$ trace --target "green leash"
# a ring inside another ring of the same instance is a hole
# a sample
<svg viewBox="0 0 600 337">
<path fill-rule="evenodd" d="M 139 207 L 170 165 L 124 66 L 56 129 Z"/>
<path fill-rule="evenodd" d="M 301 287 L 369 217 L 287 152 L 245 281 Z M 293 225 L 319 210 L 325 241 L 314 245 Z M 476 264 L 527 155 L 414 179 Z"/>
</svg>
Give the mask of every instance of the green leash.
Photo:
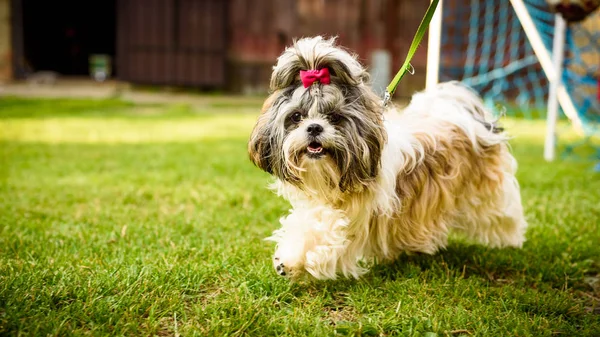
<svg viewBox="0 0 600 337">
<path fill-rule="evenodd" d="M 415 53 L 425 34 L 437 7 L 439 0 L 432 0 L 424 17 L 421 22 L 410 46 L 406 59 L 404 63 L 391 82 L 387 87 L 384 95 L 383 104 L 384 106 L 388 104 L 396 90 L 399 83 L 403 77 L 409 70 L 413 66 L 410 63 Z"/>
</svg>

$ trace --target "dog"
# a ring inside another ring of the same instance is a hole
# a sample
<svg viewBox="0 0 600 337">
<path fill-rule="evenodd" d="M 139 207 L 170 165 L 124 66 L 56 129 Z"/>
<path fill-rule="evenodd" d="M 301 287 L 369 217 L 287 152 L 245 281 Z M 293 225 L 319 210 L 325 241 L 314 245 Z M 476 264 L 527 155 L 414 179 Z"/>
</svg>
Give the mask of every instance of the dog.
<svg viewBox="0 0 600 337">
<path fill-rule="evenodd" d="M 517 164 L 508 147 L 508 137 L 476 93 L 457 82 L 442 83 L 432 89 L 416 93 L 402 112 L 391 106 L 386 107 L 369 86 L 369 76 L 354 54 L 337 45 L 336 38 L 317 37 L 298 39 L 277 58 L 270 82 L 270 95 L 266 100 L 248 142 L 249 157 L 255 165 L 275 177 L 272 188 L 291 203 L 292 209 L 288 215 L 280 219 L 281 227 L 268 239 L 277 243 L 273 264 L 277 274 L 296 280 L 303 277 L 325 280 L 341 276 L 359 278 L 375 263 L 395 260 L 403 253 L 420 253 L 433 254 L 445 247 L 450 232 L 462 233 L 467 239 L 492 247 L 522 247 L 527 226 L 522 207 L 519 184 L 515 177 Z"/>
</svg>

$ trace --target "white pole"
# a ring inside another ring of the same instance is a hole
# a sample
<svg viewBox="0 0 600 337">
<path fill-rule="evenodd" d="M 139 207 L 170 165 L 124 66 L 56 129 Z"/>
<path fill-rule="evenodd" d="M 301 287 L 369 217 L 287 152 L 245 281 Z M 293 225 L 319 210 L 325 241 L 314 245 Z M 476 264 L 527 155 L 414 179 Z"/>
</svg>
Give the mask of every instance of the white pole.
<svg viewBox="0 0 600 337">
<path fill-rule="evenodd" d="M 439 78 L 440 52 L 441 40 L 442 16 L 443 0 L 440 0 L 429 27 L 428 39 L 426 85 L 426 89 L 430 89 L 437 85 Z"/>
<path fill-rule="evenodd" d="M 556 139 L 556 126 L 558 115 L 558 102 L 557 93 L 558 89 L 562 84 L 562 80 L 560 74 L 562 74 L 562 66 L 564 54 L 565 35 L 566 27 L 566 22 L 560 14 L 555 14 L 555 23 L 553 43 L 553 52 L 552 56 L 553 60 L 553 65 L 557 75 L 550 83 L 548 103 L 547 125 L 544 152 L 544 157 L 546 161 L 553 161 L 555 157 Z"/>
<path fill-rule="evenodd" d="M 548 51 L 545 47 L 542 40 L 524 3 L 523 0 L 510 0 L 517 15 L 520 21 L 536 55 L 548 79 L 552 83 L 559 75 L 553 65 L 553 62 Z M 560 84 L 556 89 L 556 94 L 561 107 L 574 126 L 577 131 L 582 131 L 583 128 L 575 107 L 565 87 Z"/>
</svg>

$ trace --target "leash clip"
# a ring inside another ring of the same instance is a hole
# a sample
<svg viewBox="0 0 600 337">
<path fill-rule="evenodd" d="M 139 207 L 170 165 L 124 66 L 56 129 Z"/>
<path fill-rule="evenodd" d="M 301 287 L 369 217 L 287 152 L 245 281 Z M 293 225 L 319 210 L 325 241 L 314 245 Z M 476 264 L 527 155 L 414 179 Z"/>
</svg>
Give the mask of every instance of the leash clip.
<svg viewBox="0 0 600 337">
<path fill-rule="evenodd" d="M 385 107 L 389 102 L 403 76 L 408 72 L 412 75 L 415 73 L 415 69 L 410 62 L 415 54 L 418 47 L 423 38 L 426 31 L 432 19 L 438 4 L 440 0 L 432 0 L 419 26 L 411 44 L 404 63 L 388 86 L 383 98 L 383 106 Z"/>
<path fill-rule="evenodd" d="M 391 94 L 386 90 L 383 97 L 382 104 L 385 108 L 386 107 L 391 99 Z"/>
</svg>

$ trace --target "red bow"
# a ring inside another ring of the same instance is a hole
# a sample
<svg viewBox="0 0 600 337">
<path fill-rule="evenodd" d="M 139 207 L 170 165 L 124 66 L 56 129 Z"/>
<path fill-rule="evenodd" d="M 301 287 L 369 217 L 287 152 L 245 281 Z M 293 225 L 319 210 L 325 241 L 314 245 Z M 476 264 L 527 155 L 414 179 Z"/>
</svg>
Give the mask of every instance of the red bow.
<svg viewBox="0 0 600 337">
<path fill-rule="evenodd" d="M 301 80 L 305 88 L 310 87 L 315 81 L 319 81 L 322 84 L 330 84 L 330 74 L 328 68 L 324 68 L 317 70 L 300 70 L 300 74 Z"/>
</svg>

